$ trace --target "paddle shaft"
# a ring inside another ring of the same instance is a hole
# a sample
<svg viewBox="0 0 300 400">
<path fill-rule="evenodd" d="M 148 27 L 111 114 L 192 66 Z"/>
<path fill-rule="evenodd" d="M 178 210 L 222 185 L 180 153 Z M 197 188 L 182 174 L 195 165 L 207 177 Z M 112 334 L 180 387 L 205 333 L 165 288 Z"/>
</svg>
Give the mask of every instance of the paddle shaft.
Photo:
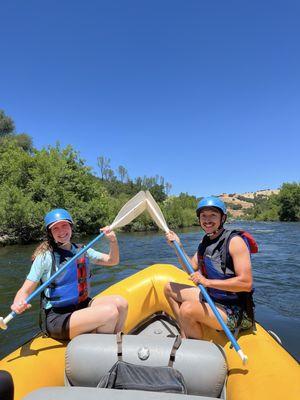
<svg viewBox="0 0 300 400">
<path fill-rule="evenodd" d="M 222 327 L 226 335 L 231 342 L 234 348 L 238 353 L 242 359 L 244 363 L 247 361 L 247 358 L 243 353 L 240 347 L 235 338 L 225 323 L 221 316 L 219 312 L 205 288 L 203 285 L 199 284 L 198 286 L 203 296 L 211 308 L 215 315 L 215 316 Z M 176 241 L 172 241 L 182 261 L 186 267 L 189 274 L 191 274 L 195 272 L 185 254 L 178 243 Z"/>
<path fill-rule="evenodd" d="M 31 300 L 39 294 L 46 288 L 50 285 L 53 280 L 55 280 L 58 275 L 59 275 L 68 268 L 68 266 L 83 254 L 99 240 L 104 234 L 104 232 L 101 232 L 100 234 L 85 246 L 80 249 L 67 263 L 63 265 L 63 267 L 59 269 L 45 282 L 41 285 L 25 299 L 26 303 L 29 304 Z M 4 319 L 4 323 L 6 324 L 12 319 L 19 314 L 13 311 L 5 318 Z"/>
</svg>

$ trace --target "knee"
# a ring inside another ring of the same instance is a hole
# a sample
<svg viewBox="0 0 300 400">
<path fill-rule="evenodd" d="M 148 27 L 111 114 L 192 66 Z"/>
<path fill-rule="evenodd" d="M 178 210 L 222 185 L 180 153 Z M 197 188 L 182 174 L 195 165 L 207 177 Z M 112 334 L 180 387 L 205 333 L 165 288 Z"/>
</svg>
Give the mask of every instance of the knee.
<svg viewBox="0 0 300 400">
<path fill-rule="evenodd" d="M 184 301 L 181 306 L 179 311 L 180 317 L 186 319 L 190 319 L 194 318 L 194 308 L 191 302 L 187 301 Z"/>
<path fill-rule="evenodd" d="M 128 309 L 128 301 L 124 298 L 121 296 L 115 296 L 115 304 L 118 309 L 118 310 L 123 311 L 127 311 Z"/>
<path fill-rule="evenodd" d="M 99 309 L 101 316 L 101 320 L 103 317 L 103 312 L 104 314 L 104 319 L 107 321 L 114 321 L 118 320 L 119 316 L 119 312 L 117 306 L 114 304 L 107 304 L 99 307 Z"/>
<path fill-rule="evenodd" d="M 167 298 L 170 297 L 171 297 L 172 291 L 171 282 L 168 282 L 164 287 L 164 293 Z"/>
</svg>

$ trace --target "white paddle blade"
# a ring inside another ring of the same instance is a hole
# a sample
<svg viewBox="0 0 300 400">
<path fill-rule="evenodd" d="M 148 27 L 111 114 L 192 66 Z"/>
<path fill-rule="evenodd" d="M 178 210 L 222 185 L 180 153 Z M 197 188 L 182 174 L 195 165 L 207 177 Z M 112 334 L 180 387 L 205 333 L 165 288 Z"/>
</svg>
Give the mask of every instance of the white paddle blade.
<svg viewBox="0 0 300 400">
<path fill-rule="evenodd" d="M 166 222 L 161 210 L 149 191 L 146 191 L 147 207 L 148 212 L 159 228 L 166 232 L 166 233 L 169 232 L 169 229 Z"/>
<path fill-rule="evenodd" d="M 112 224 L 111 223 L 110 228 L 111 230 L 124 226 L 128 224 L 134 219 L 142 213 L 146 208 L 146 196 L 144 191 L 140 191 L 122 207 Z"/>
</svg>

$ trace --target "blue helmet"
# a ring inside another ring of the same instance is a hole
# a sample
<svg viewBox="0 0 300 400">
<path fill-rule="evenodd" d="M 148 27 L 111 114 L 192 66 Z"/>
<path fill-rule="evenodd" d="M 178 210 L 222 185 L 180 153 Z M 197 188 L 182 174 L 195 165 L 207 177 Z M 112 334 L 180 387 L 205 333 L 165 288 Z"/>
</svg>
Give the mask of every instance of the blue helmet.
<svg viewBox="0 0 300 400">
<path fill-rule="evenodd" d="M 67 221 L 71 224 L 73 224 L 73 221 L 71 216 L 68 211 L 67 211 L 64 209 L 53 209 L 45 215 L 44 220 L 45 225 L 47 229 L 51 227 L 50 226 L 57 222 L 62 221 Z"/>
<path fill-rule="evenodd" d="M 201 210 L 205 207 L 213 207 L 217 208 L 225 215 L 227 215 L 227 211 L 225 203 L 223 201 L 216 197 L 210 196 L 211 197 L 206 197 L 201 200 L 198 204 L 196 211 L 198 218 Z"/>
</svg>

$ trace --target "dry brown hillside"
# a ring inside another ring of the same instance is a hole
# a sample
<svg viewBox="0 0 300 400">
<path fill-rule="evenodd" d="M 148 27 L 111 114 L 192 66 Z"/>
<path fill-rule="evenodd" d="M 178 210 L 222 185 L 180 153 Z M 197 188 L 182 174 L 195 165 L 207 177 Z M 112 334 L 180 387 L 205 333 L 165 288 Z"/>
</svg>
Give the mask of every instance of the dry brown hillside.
<svg viewBox="0 0 300 400">
<path fill-rule="evenodd" d="M 262 196 L 267 197 L 273 194 L 279 194 L 279 189 L 269 189 L 267 190 L 261 190 L 254 192 L 249 192 L 240 194 L 236 193 L 230 194 L 224 193 L 218 196 L 225 202 L 231 215 L 235 218 L 241 218 L 245 210 L 253 206 L 253 202 L 254 198 L 258 196 Z"/>
</svg>

